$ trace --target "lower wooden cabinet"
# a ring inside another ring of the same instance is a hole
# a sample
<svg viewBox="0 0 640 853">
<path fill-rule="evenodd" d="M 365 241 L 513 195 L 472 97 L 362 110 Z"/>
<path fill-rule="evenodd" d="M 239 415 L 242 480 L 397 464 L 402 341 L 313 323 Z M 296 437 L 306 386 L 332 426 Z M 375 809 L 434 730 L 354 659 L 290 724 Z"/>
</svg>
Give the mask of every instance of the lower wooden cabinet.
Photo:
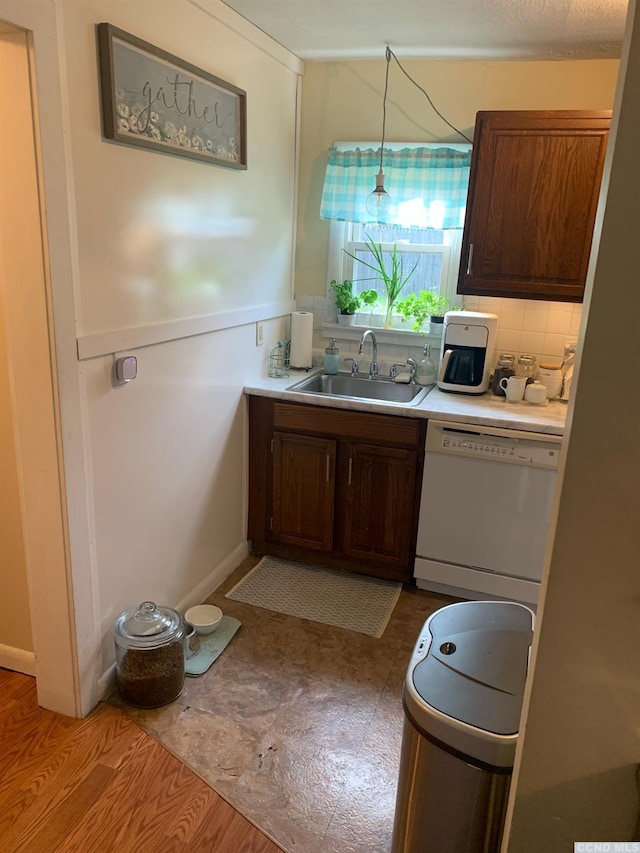
<svg viewBox="0 0 640 853">
<path fill-rule="evenodd" d="M 408 566 L 412 556 L 411 543 L 415 539 L 413 525 L 416 472 L 418 465 L 418 451 L 365 444 L 350 443 L 345 447 L 348 454 L 349 479 L 344 496 L 345 504 L 341 552 L 355 558 L 365 560 L 373 559 L 380 564 L 387 563 L 392 566 Z"/>
<path fill-rule="evenodd" d="M 250 463 L 249 468 L 249 534 L 254 551 L 407 582 L 412 577 L 424 452 L 425 420 L 309 406 L 251 396 L 249 402 Z"/>
<path fill-rule="evenodd" d="M 270 524 L 273 541 L 327 552 L 333 548 L 333 526 L 334 514 L 336 442 L 328 439 L 276 432 L 273 437 L 272 454 L 273 463 L 272 504 Z"/>
</svg>

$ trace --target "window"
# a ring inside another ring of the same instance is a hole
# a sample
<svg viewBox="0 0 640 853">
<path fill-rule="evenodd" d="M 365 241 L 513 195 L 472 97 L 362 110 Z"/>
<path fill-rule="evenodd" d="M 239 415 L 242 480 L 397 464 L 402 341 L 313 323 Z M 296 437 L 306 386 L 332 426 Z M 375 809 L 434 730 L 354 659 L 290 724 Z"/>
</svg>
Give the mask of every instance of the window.
<svg viewBox="0 0 640 853">
<path fill-rule="evenodd" d="M 368 289 L 377 289 L 379 301 L 376 311 L 383 313 L 385 296 L 382 283 L 374 280 L 374 273 L 362 263 L 352 259 L 348 253 L 369 262 L 373 259 L 365 238 L 370 238 L 382 246 L 385 259 L 390 257 L 394 244 L 402 262 L 405 274 L 416 268 L 401 294 L 401 299 L 425 289 L 446 297 L 453 308 L 461 303 L 461 298 L 456 295 L 456 283 L 460 257 L 462 230 L 440 230 L 424 228 L 404 228 L 396 226 L 364 225 L 359 223 L 331 222 L 328 267 L 328 280 L 352 280 L 356 294 Z"/>
<path fill-rule="evenodd" d="M 379 154 L 358 143 L 337 143 L 330 151 L 321 215 L 331 220 L 328 266 L 328 280 L 353 280 L 355 293 L 376 288 L 381 304 L 385 296 L 382 283 L 361 260 L 371 262 L 372 256 L 366 241 L 370 239 L 381 245 L 385 258 L 389 257 L 395 245 L 406 274 L 416 267 L 399 298 L 425 290 L 447 297 L 452 307 L 461 302 L 455 293 L 468 181 L 471 146 L 458 144 L 412 145 L 397 143 L 385 145 L 385 185 L 395 202 L 390 224 L 371 223 L 364 209 L 364 200 L 375 184 L 375 172 L 372 168 L 379 160 Z"/>
<path fill-rule="evenodd" d="M 402 297 L 424 290 L 454 298 L 456 263 L 452 264 L 452 255 L 459 257 L 459 240 L 452 240 L 449 233 L 441 230 L 353 224 L 347 231 L 351 231 L 351 239 L 347 239 L 342 246 L 346 251 L 342 253 L 344 278 L 353 280 L 356 294 L 367 288 L 380 289 L 380 282 L 374 281 L 374 273 L 364 264 L 352 259 L 351 255 L 370 263 L 373 259 L 366 237 L 372 239 L 382 247 L 384 259 L 389 262 L 394 246 L 399 254 L 405 275 L 414 270 L 402 293 Z"/>
</svg>

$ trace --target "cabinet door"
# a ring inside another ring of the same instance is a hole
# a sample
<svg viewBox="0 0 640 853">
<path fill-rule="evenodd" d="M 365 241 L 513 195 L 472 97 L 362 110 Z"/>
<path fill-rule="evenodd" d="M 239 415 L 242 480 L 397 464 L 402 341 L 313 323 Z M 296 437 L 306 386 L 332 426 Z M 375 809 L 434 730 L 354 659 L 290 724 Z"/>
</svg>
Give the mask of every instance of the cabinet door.
<svg viewBox="0 0 640 853">
<path fill-rule="evenodd" d="M 418 458 L 417 451 L 354 443 L 346 446 L 347 484 L 346 483 L 342 551 L 347 555 L 403 568 L 407 566 L 413 549 L 415 494 Z"/>
<path fill-rule="evenodd" d="M 285 544 L 302 546 L 316 550 L 329 551 L 333 546 L 336 441 L 328 439 L 274 432 L 273 449 L 272 541 Z"/>
<path fill-rule="evenodd" d="M 477 118 L 457 293 L 468 295 L 485 295 L 582 302 L 610 121 L 611 112 L 561 111 L 512 112 L 479 112 Z"/>
</svg>

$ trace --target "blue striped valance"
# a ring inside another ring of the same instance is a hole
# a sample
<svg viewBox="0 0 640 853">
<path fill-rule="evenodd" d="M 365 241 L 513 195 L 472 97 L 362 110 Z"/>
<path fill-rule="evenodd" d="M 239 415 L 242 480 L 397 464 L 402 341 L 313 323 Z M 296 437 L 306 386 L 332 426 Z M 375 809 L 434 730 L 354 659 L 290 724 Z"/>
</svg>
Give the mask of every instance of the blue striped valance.
<svg viewBox="0 0 640 853">
<path fill-rule="evenodd" d="M 385 147 L 383 159 L 384 183 L 392 203 L 391 224 L 404 226 L 417 225 L 442 229 L 463 228 L 470 167 L 471 153 L 441 146 L 435 147 L 410 147 L 394 150 Z M 366 223 L 372 220 L 365 207 L 367 199 L 375 186 L 375 180 L 380 164 L 380 149 L 367 149 L 339 150 L 333 145 L 329 150 L 320 214 L 321 218 Z"/>
</svg>

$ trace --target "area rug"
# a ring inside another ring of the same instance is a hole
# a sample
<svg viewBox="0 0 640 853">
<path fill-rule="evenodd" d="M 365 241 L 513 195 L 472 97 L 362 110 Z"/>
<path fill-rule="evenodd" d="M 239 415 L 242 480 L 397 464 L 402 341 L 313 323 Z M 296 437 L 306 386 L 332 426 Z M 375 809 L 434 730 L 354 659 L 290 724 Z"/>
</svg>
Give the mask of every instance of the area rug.
<svg viewBox="0 0 640 853">
<path fill-rule="evenodd" d="M 266 556 L 237 584 L 224 597 L 277 612 L 365 634 L 377 638 L 381 637 L 400 595 L 402 584 L 304 563 L 288 561 Z"/>
</svg>

